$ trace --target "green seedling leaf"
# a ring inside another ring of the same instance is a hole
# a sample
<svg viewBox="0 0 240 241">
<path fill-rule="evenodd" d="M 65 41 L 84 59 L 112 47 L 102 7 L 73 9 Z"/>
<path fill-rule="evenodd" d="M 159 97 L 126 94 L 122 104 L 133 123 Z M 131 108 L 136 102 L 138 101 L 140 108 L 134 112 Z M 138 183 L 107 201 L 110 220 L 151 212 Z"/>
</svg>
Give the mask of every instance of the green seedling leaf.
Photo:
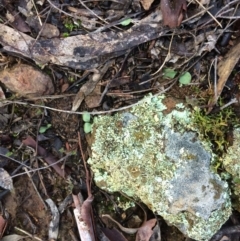
<svg viewBox="0 0 240 241">
<path fill-rule="evenodd" d="M 179 81 L 181 84 L 186 85 L 190 83 L 192 78 L 191 74 L 188 72 L 186 72 L 180 76 Z"/>
<path fill-rule="evenodd" d="M 163 77 L 166 79 L 172 79 L 176 76 L 177 72 L 177 71 L 174 70 L 169 68 L 167 68 L 163 70 L 163 75 L 164 73 Z"/>
<path fill-rule="evenodd" d="M 126 19 L 119 23 L 123 26 L 128 26 L 132 21 L 132 19 L 128 18 L 130 19 Z"/>
<path fill-rule="evenodd" d="M 51 124 L 46 125 L 48 126 L 41 126 L 39 130 L 39 133 L 43 134 L 44 133 L 51 127 Z"/>
<path fill-rule="evenodd" d="M 13 153 L 9 151 L 6 153 L 6 157 L 8 157 L 12 156 Z"/>
<path fill-rule="evenodd" d="M 69 33 L 63 33 L 63 37 L 69 37 Z"/>
<path fill-rule="evenodd" d="M 91 118 L 90 114 L 87 112 L 85 112 L 82 116 L 83 121 L 86 122 L 90 122 L 90 118 Z"/>
<path fill-rule="evenodd" d="M 92 129 L 92 125 L 89 123 L 84 123 L 84 131 L 86 134 L 90 133 Z"/>
</svg>

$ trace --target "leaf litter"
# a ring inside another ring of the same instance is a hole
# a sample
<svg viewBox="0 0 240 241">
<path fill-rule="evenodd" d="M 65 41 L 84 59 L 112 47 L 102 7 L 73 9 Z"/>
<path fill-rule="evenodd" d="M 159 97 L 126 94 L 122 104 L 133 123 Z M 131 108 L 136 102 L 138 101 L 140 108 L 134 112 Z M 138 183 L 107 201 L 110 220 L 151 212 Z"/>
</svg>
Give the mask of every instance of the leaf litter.
<svg viewBox="0 0 240 241">
<path fill-rule="evenodd" d="M 156 220 L 148 209 L 148 220 L 137 227 L 138 233 L 136 237 L 123 235 L 117 224 L 113 229 L 102 223 L 101 214 L 94 218 L 92 214 L 96 215 L 96 207 L 101 210 L 108 201 L 108 212 L 111 217 L 117 215 L 117 222 L 122 222 L 125 229 L 132 217 L 124 218 L 128 211 L 138 213 L 133 207 L 117 210 L 124 204 L 112 194 L 110 199 L 90 182 L 92 177 L 84 167 L 83 156 L 92 155 L 87 151 L 91 142 L 91 134 L 84 134 L 84 121 L 76 114 L 88 111 L 92 116 L 99 112 L 110 113 L 133 105 L 147 93 L 151 92 L 155 94 L 163 92 L 181 99 L 187 98 L 190 104 L 200 106 L 204 112 L 216 111 L 225 106 L 233 106 L 237 114 L 239 93 L 239 24 L 240 18 L 238 1 L 226 1 L 225 6 L 219 1 L 134 0 L 114 1 L 109 3 L 74 1 L 72 5 L 62 4 L 48 0 L 35 2 L 22 0 L 17 3 L 13 1 L 2 1 L 0 8 L 0 42 L 2 51 L 0 55 L 1 107 L 0 145 L 14 154 L 7 162 L 2 162 L 1 169 L 6 175 L 0 175 L 3 189 L 14 189 L 14 193 L 3 192 L 1 201 L 12 217 L 12 223 L 7 228 L 9 233 L 18 239 L 28 236 L 30 241 L 34 235 L 37 240 L 44 240 L 48 235 L 49 226 L 51 222 L 50 211 L 45 210 L 45 200 L 50 197 L 58 208 L 71 192 L 72 185 L 79 185 L 84 200 L 79 212 L 83 214 L 83 220 L 91 232 L 90 241 L 105 235 L 110 240 L 161 240 L 161 235 L 164 240 L 186 240 L 177 230 L 169 226 L 159 217 L 158 224 L 154 227 Z M 59 237 L 69 237 L 68 229 L 75 230 L 76 224 L 70 225 L 72 207 L 69 203 L 60 215 Z M 237 233 L 237 223 L 231 223 L 227 228 L 219 231 L 214 240 L 220 240 L 224 235 L 229 238 L 232 233 Z M 28 221 L 28 225 L 18 227 L 19 217 L 24 217 L 23 221 Z M 20 127 L 24 121 L 29 124 L 15 132 L 13 126 Z M 73 240 L 79 235 L 75 232 L 69 232 Z M 14 169 L 18 173 L 13 176 L 9 175 Z M 82 142 L 82 154 L 77 153 Z M 95 225 L 101 225 L 101 233 Z M 35 235 L 34 226 L 39 227 Z M 231 218 L 240 219 L 234 214 Z M 80 131 L 80 140 L 76 135 Z M 4 153 L 4 159 L 10 158 Z M 69 221 L 62 225 L 64 219 Z"/>
</svg>

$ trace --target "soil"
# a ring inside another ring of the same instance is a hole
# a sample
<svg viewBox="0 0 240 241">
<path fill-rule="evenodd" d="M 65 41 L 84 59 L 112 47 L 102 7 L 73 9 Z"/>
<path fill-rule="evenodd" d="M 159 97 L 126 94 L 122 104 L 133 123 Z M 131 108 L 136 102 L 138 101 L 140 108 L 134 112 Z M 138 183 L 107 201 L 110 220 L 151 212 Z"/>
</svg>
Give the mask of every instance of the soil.
<svg viewBox="0 0 240 241">
<path fill-rule="evenodd" d="M 211 9 L 214 18 L 208 14 L 199 13 L 202 7 L 196 3 L 187 3 L 183 0 L 129 1 L 35 1 L 35 6 L 28 0 L 12 1 L 1 0 L 0 5 L 0 28 L 7 33 L 0 37 L 0 119 L 0 167 L 9 174 L 14 188 L 10 191 L 5 188 L 4 180 L 0 176 L 0 239 L 7 237 L 12 240 L 50 240 L 49 229 L 54 216 L 45 200 L 50 198 L 59 209 L 60 221 L 56 225 L 59 229 L 57 241 L 80 240 L 79 233 L 73 210 L 76 205 L 72 196 L 77 189 L 85 200 L 93 194 L 92 211 L 87 214 L 94 222 L 98 240 L 135 240 L 135 234 L 124 233 L 114 221 L 102 218 L 101 214 L 108 214 L 126 228 L 140 227 L 145 219 L 157 218 L 157 230 L 151 238 L 143 241 L 192 241 L 142 204 L 143 210 L 136 201 L 134 207 L 124 210 L 121 204 L 130 201 L 120 193 L 110 194 L 102 191 L 94 184 L 91 171 L 85 162 L 91 153 L 91 135 L 84 132 L 84 124 L 81 114 L 86 111 L 98 114 L 113 114 L 131 106 L 148 93 L 156 94 L 163 93 L 169 97 L 167 105 L 170 112 L 177 102 L 184 101 L 190 108 L 199 107 L 203 114 L 213 116 L 221 111 L 221 107 L 236 99 L 227 108 L 233 112 L 233 119 L 228 119 L 224 133 L 227 137 L 235 124 L 239 123 L 240 111 L 239 105 L 240 53 L 236 52 L 234 60 L 228 54 L 240 41 L 240 7 L 238 1 L 200 1 L 209 3 L 203 7 Z M 230 240 L 240 240 L 240 236 L 236 229 L 240 222 L 239 213 L 235 210 L 224 228 L 228 228 L 222 233 Z M 77 35 L 89 41 L 78 47 L 70 54 L 72 46 L 60 49 L 58 44 L 70 36 L 74 41 Z M 161 4 L 164 20 L 158 23 L 158 16 L 153 17 L 157 24 L 145 26 L 143 20 L 160 9 Z M 17 39 L 24 35 L 24 43 L 33 44 L 27 48 L 33 52 L 21 52 Z M 217 64 L 226 61 L 224 72 L 230 71 L 225 79 L 219 78 Z M 179 77 L 188 71 L 191 75 L 190 83 L 186 85 L 179 83 Z M 103 238 L 103 229 L 114 227 L 114 238 Z M 176 75 L 170 79 L 163 75 L 166 69 L 176 70 Z M 21 71 L 13 74 L 13 69 L 22 65 L 27 68 L 26 72 Z M 164 9 L 163 2 L 171 2 L 172 9 Z M 217 16 L 228 9 L 232 10 L 225 17 Z M 6 37 L 9 29 L 13 30 L 7 43 Z M 24 140 L 30 140 L 31 136 L 32 145 L 24 145 Z M 57 49 L 67 54 L 58 56 Z M 40 84 L 41 75 L 48 77 Z M 14 233 L 23 236 L 14 239 Z M 126 25 L 123 21 L 127 19 L 132 20 Z M 50 163 L 61 160 L 54 166 Z M 223 172 L 220 165 L 217 172 Z M 124 235 L 121 238 L 116 230 Z M 216 239 L 210 241 L 219 241 L 223 237 Z M 157 232 L 161 234 L 161 238 L 157 237 Z M 227 143 L 231 145 L 232 137 Z M 16 40 L 11 47 L 12 39 Z M 222 29 L 217 21 L 221 21 Z M 58 62 L 62 56 L 63 62 Z M 143 8 L 149 5 L 149 9 Z"/>
</svg>

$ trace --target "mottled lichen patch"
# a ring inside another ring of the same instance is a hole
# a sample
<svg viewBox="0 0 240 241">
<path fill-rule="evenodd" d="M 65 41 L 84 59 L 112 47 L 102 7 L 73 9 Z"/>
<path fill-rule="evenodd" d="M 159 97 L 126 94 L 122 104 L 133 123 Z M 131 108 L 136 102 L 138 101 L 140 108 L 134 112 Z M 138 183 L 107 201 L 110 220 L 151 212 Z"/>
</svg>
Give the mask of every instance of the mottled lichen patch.
<svg viewBox="0 0 240 241">
<path fill-rule="evenodd" d="M 218 175 L 210 171 L 210 165 L 213 159 L 210 143 L 205 140 L 194 124 L 192 114 L 182 103 L 176 103 L 173 109 L 173 101 L 162 96 L 148 96 L 127 112 L 117 114 L 113 116 L 102 116 L 95 118 L 93 126 L 94 134 L 94 141 L 92 145 L 92 156 L 88 161 L 93 171 L 96 184 L 100 187 L 111 192 L 120 191 L 130 196 L 139 198 L 154 211 L 163 216 L 165 220 L 179 228 L 185 235 L 197 240 L 208 240 L 228 218 L 231 212 L 231 207 L 226 183 L 221 180 Z M 171 103 L 171 112 L 166 105 L 162 103 Z"/>
<path fill-rule="evenodd" d="M 233 132 L 233 145 L 228 148 L 227 153 L 223 158 L 223 163 L 224 167 L 228 173 L 229 172 L 232 176 L 232 184 L 234 200 L 233 204 L 235 208 L 239 211 L 240 211 L 240 203 L 239 205 L 240 199 L 240 128 L 235 128 Z"/>
</svg>

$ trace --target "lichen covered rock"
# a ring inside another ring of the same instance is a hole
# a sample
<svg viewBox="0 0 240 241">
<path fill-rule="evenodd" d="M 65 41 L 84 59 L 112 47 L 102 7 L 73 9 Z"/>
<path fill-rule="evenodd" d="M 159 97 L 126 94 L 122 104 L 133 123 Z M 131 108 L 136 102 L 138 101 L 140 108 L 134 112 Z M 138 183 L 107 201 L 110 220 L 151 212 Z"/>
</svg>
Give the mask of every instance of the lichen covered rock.
<svg viewBox="0 0 240 241">
<path fill-rule="evenodd" d="M 232 176 L 233 201 L 233 205 L 239 212 L 240 210 L 240 128 L 235 128 L 233 132 L 233 145 L 228 148 L 227 153 L 223 158 L 223 164 L 226 171 L 230 173 Z"/>
<path fill-rule="evenodd" d="M 231 205 L 228 193 L 227 183 L 221 180 L 219 176 L 209 169 L 214 156 L 211 150 L 211 145 L 202 136 L 194 125 L 192 114 L 183 104 L 177 104 L 174 100 L 160 96 L 148 96 L 127 112 L 118 113 L 113 116 L 101 116 L 94 119 L 93 132 L 94 140 L 92 146 L 92 156 L 88 161 L 94 173 L 94 178 L 97 185 L 110 192 L 120 191 L 132 197 L 139 198 L 152 210 L 163 217 L 169 223 L 174 225 L 188 237 L 198 240 L 208 240 L 221 226 L 227 220 L 231 213 Z"/>
</svg>

